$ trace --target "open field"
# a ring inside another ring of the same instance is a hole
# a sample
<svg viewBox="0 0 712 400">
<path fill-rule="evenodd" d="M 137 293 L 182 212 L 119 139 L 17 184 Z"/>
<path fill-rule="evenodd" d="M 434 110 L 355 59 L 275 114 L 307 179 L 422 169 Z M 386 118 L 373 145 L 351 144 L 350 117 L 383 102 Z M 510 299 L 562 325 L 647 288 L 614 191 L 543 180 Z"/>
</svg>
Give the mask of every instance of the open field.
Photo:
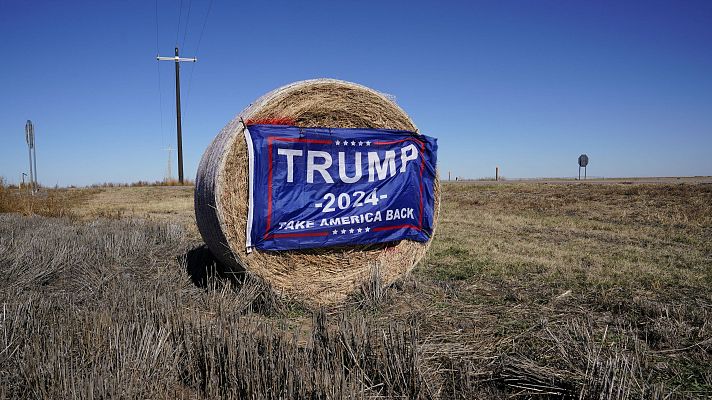
<svg viewBox="0 0 712 400">
<path fill-rule="evenodd" d="M 508 179 L 504 178 L 498 183 L 504 184 L 594 184 L 615 185 L 620 184 L 625 185 L 636 184 L 707 184 L 712 183 L 712 177 L 708 176 L 692 176 L 690 177 L 640 177 L 618 178 L 598 178 L 590 177 L 586 179 L 578 180 L 574 178 L 547 178 L 525 179 Z M 484 184 L 489 184 L 495 182 L 493 177 L 488 179 L 471 180 L 453 181 L 459 183 Z"/>
<path fill-rule="evenodd" d="M 443 184 L 441 217 L 431 249 L 411 275 L 382 293 L 366 287 L 341 310 L 308 310 L 273 293 L 268 286 L 251 276 L 234 280 L 203 273 L 211 259 L 195 247 L 201 245 L 192 214 L 192 188 L 142 187 L 59 190 L 52 195 L 67 217 L 49 218 L 0 213 L 0 304 L 0 397 L 321 398 L 469 398 L 550 397 L 622 399 L 631 398 L 696 398 L 712 396 L 712 183 L 706 178 L 689 181 L 616 181 L 597 184 L 574 182 L 456 182 Z"/>
</svg>

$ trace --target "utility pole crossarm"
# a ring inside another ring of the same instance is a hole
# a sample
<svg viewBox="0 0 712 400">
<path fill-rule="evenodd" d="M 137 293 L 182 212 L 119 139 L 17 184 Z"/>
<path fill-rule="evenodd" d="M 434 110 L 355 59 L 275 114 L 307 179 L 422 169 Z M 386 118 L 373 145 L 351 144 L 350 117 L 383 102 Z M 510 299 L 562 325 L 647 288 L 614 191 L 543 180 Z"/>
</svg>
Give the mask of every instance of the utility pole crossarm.
<svg viewBox="0 0 712 400">
<path fill-rule="evenodd" d="M 155 58 L 159 61 L 164 61 L 185 62 L 197 62 L 197 58 L 190 58 L 172 57 L 161 57 L 160 55 Z"/>
</svg>

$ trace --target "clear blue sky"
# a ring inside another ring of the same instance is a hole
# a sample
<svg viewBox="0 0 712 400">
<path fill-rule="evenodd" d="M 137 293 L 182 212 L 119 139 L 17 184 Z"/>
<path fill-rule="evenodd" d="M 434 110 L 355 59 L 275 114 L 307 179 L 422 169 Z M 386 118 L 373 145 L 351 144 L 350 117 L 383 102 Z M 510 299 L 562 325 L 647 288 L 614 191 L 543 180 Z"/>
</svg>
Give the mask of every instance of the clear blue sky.
<svg viewBox="0 0 712 400">
<path fill-rule="evenodd" d="M 590 154 L 589 176 L 712 175 L 712 1 L 492 1 L 484 2 L 296 1 L 282 2 L 214 0 L 199 48 L 198 43 L 210 0 L 182 0 L 182 23 L 177 36 L 180 0 L 158 0 L 158 46 L 161 54 L 171 55 L 178 35 L 183 55 L 199 57 L 197 65 L 183 64 L 184 138 L 186 177 L 193 178 L 202 152 L 219 130 L 250 102 L 267 91 L 292 81 L 318 77 L 332 77 L 357 82 L 396 96 L 397 102 L 409 113 L 422 132 L 439 138 L 439 166 L 442 173 L 476 178 L 492 175 L 497 164 L 505 177 L 575 176 L 580 152 Z M 1 0 L 0 15 L 0 174 L 15 183 L 28 166 L 23 130 L 26 118 L 35 121 L 39 178 L 45 186 L 162 179 L 166 170 L 167 146 L 175 141 L 173 63 L 157 63 L 156 8 L 154 1 L 41 1 Z M 162 124 L 159 103 L 159 66 L 162 95 Z"/>
</svg>

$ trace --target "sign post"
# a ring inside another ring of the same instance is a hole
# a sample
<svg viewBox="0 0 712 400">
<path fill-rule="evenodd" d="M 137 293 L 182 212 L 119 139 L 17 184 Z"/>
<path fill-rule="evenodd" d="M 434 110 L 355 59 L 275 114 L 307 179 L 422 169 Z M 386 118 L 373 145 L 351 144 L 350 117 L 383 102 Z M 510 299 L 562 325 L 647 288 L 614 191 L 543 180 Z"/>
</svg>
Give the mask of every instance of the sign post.
<svg viewBox="0 0 712 400">
<path fill-rule="evenodd" d="M 579 168 L 578 179 L 581 180 L 581 168 L 585 169 L 584 170 L 584 181 L 586 178 L 586 168 L 588 164 L 589 160 L 588 156 L 585 154 L 581 154 L 578 159 Z"/>
<path fill-rule="evenodd" d="M 30 184 L 31 192 L 33 195 L 38 188 L 37 179 L 36 163 L 35 140 L 34 127 L 31 120 L 27 120 L 25 127 L 25 132 L 26 140 L 28 147 L 30 174 Z"/>
</svg>

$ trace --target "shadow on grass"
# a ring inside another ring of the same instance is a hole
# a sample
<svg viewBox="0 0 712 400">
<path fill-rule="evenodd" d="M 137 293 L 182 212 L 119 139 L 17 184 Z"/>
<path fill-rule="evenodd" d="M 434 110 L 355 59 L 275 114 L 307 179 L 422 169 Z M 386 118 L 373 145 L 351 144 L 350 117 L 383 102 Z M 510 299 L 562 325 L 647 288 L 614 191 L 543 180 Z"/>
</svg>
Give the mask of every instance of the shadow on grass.
<svg viewBox="0 0 712 400">
<path fill-rule="evenodd" d="M 230 283 L 238 287 L 244 283 L 245 279 L 245 270 L 235 271 L 221 263 L 213 254 L 205 244 L 190 250 L 179 257 L 179 262 L 186 266 L 186 271 L 190 277 L 192 282 L 198 287 L 208 289 L 212 281 L 217 280 Z"/>
<path fill-rule="evenodd" d="M 197 287 L 203 289 L 208 293 L 222 298 L 243 311 L 259 313 L 265 315 L 280 315 L 299 306 L 298 304 L 286 304 L 272 288 L 269 283 L 249 273 L 243 269 L 239 270 L 226 266 L 217 259 L 209 249 L 207 245 L 203 244 L 190 250 L 184 254 L 178 257 L 178 261 L 184 265 L 191 280 Z"/>
</svg>

